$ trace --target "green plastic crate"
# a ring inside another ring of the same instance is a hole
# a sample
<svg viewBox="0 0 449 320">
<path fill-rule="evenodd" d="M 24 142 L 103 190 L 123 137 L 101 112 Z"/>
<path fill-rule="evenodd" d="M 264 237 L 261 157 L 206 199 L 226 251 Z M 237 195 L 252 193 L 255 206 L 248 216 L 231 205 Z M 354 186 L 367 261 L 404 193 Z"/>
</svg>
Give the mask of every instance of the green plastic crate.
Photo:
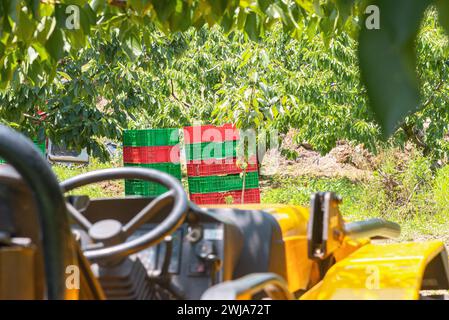
<svg viewBox="0 0 449 320">
<path fill-rule="evenodd" d="M 40 143 L 36 140 L 33 141 L 36 146 L 41 152 L 44 156 L 46 152 L 46 143 L 44 143 L 46 142 Z M 1 158 L 0 159 L 0 164 L 4 164 L 7 162 Z"/>
<path fill-rule="evenodd" d="M 39 143 L 39 142 L 35 140 L 33 141 L 34 143 L 38 148 L 41 152 L 43 154 L 47 153 L 46 152 L 46 144 L 45 142 Z"/>
<path fill-rule="evenodd" d="M 234 141 L 216 142 L 209 142 L 189 144 L 185 144 L 186 160 L 197 160 L 218 159 L 236 157 L 237 153 L 237 149 L 238 141 Z"/>
<path fill-rule="evenodd" d="M 181 166 L 179 163 L 159 163 L 143 164 L 125 163 L 124 166 L 127 167 L 139 167 L 153 169 L 167 173 L 179 179 L 183 178 L 182 177 Z"/>
<path fill-rule="evenodd" d="M 125 195 L 151 196 L 157 196 L 167 191 L 167 188 L 157 183 L 141 180 L 137 180 L 129 179 L 125 181 Z M 158 170 L 167 173 L 171 175 L 181 181 L 182 176 L 181 167 L 179 163 L 161 163 L 141 164 L 125 163 L 125 167 L 135 167 L 148 168 Z"/>
<path fill-rule="evenodd" d="M 217 176 L 195 177 L 188 177 L 189 191 L 191 193 L 205 193 L 220 192 L 238 190 L 243 190 L 243 180 L 238 173 L 237 175 Z M 248 172 L 246 175 L 245 185 L 245 189 L 251 189 L 259 187 L 259 179 L 258 172 Z"/>
<path fill-rule="evenodd" d="M 125 180 L 125 195 L 150 196 L 157 196 L 167 191 L 168 189 L 161 185 L 156 183 L 146 181 L 138 180 Z"/>
<path fill-rule="evenodd" d="M 171 128 L 164 129 L 155 129 L 133 130 L 125 130 L 123 136 L 123 145 L 126 146 L 138 147 L 141 146 L 170 146 L 175 145 L 179 143 L 179 129 Z"/>
</svg>

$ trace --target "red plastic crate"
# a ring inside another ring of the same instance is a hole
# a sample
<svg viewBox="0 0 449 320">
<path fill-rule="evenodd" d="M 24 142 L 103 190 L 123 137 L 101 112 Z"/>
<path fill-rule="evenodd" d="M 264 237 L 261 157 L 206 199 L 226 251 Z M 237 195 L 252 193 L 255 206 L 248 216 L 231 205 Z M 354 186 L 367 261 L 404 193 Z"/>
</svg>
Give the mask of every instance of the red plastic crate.
<svg viewBox="0 0 449 320">
<path fill-rule="evenodd" d="M 222 126 L 206 125 L 184 127 L 184 140 L 186 144 L 206 142 L 219 142 L 228 141 L 239 140 L 240 136 L 239 131 L 233 124 L 226 124 Z"/>
<path fill-rule="evenodd" d="M 232 204 L 242 204 L 242 191 L 230 191 L 228 192 L 221 192 L 201 194 L 190 194 L 190 200 L 195 203 L 199 205 L 224 204 L 226 204 L 227 197 L 232 197 Z M 260 203 L 260 188 L 250 189 L 245 190 L 244 199 L 244 203 L 248 204 L 249 203 Z"/>
<path fill-rule="evenodd" d="M 187 176 L 206 176 L 219 175 L 238 174 L 242 172 L 242 169 L 237 166 L 237 158 L 229 158 L 225 159 L 220 159 L 206 160 L 187 163 Z M 258 170 L 258 165 L 255 156 L 249 162 L 246 172 L 253 172 Z"/>
<path fill-rule="evenodd" d="M 173 146 L 162 146 L 140 147 L 123 147 L 123 159 L 124 163 L 139 163 L 143 164 L 156 163 L 162 163 L 160 162 L 169 163 L 179 163 L 180 154 L 180 150 L 178 145 Z"/>
</svg>

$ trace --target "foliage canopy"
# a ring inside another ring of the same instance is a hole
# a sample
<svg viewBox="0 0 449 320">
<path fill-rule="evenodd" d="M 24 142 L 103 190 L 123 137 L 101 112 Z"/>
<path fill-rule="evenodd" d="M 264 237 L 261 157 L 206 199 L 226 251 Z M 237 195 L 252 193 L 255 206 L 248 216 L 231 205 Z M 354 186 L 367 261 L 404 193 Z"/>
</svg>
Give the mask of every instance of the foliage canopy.
<svg viewBox="0 0 449 320">
<path fill-rule="evenodd" d="M 188 70 L 176 70 L 176 60 L 189 46 L 186 34 L 166 38 L 154 30 L 161 30 L 167 34 L 187 30 L 192 26 L 200 30 L 205 25 L 219 24 L 225 33 L 242 30 L 246 38 L 238 38 L 237 47 L 247 38 L 254 41 L 246 55 L 252 63 L 259 63 L 271 72 L 254 72 L 239 64 L 241 72 L 230 83 L 208 80 L 222 75 L 224 71 L 212 64 L 203 75 L 200 91 L 222 107 L 215 110 L 204 110 L 204 114 L 228 116 L 231 109 L 236 120 L 242 122 L 246 114 L 250 116 L 241 126 L 261 123 L 283 112 L 287 114 L 276 125 L 288 126 L 294 123 L 303 128 L 310 125 L 307 119 L 326 114 L 327 128 L 338 128 L 348 112 L 359 112 L 361 121 L 341 130 L 346 133 L 367 134 L 379 133 L 371 121 L 372 116 L 378 121 L 383 133 L 390 134 L 400 125 L 404 132 L 415 130 L 412 116 L 403 120 L 412 111 L 438 101 L 431 92 L 441 92 L 446 86 L 419 86 L 426 72 L 417 75 L 421 62 L 416 54 L 416 42 L 424 13 L 430 5 L 434 5 L 445 29 L 449 30 L 449 6 L 446 0 L 192 0 L 145 1 L 97 0 L 62 0 L 58 2 L 34 0 L 4 0 L 0 6 L 0 59 L 1 65 L 0 86 L 8 91 L 2 96 L 2 120 L 14 125 L 36 116 L 30 110 L 44 105 L 52 125 L 46 132 L 55 139 L 71 137 L 72 145 L 85 146 L 89 137 L 116 137 L 119 130 L 133 114 L 145 116 L 137 111 L 142 105 L 180 122 L 188 122 L 192 115 L 198 115 L 196 106 L 178 97 L 175 90 L 190 90 L 188 78 L 180 75 Z M 327 57 L 323 50 L 310 66 L 309 72 L 321 71 L 320 76 L 326 77 L 326 70 L 320 70 L 319 64 L 329 63 L 329 70 L 346 83 L 348 91 L 328 84 L 304 83 L 298 73 L 307 71 L 295 64 L 295 55 L 299 53 L 299 60 L 307 62 L 314 54 L 310 52 L 288 52 L 290 45 L 285 36 L 302 42 L 306 36 L 313 40 L 309 46 L 314 49 L 317 33 L 331 53 L 351 60 L 349 64 Z M 272 47 L 285 52 L 265 53 L 274 59 L 266 64 L 262 48 L 254 55 L 251 50 L 257 49 L 261 38 L 270 43 L 269 31 L 280 24 L 284 35 L 274 31 L 285 43 L 275 42 Z M 372 3 L 380 9 L 381 27 L 377 30 L 367 30 L 365 8 Z M 354 72 L 355 57 L 347 45 L 356 47 L 362 76 L 373 113 L 365 112 L 365 93 Z M 73 5 L 79 10 L 79 27 L 73 28 L 66 24 L 73 12 Z M 304 105 L 291 114 L 285 106 L 297 103 Z M 322 103 L 332 103 L 339 107 L 329 110 L 315 106 Z M 179 107 L 173 108 L 160 98 L 161 93 Z M 351 91 L 358 99 L 342 100 L 342 96 Z M 280 83 L 279 78 L 289 75 L 290 84 Z M 275 60 L 283 62 L 285 69 L 274 67 Z M 319 136 L 315 144 L 320 146 L 327 137 Z M 347 102 L 356 103 L 357 108 L 344 108 Z M 98 97 L 103 97 L 104 106 L 98 107 Z M 445 72 L 441 60 L 433 62 Z M 209 63 L 200 59 L 197 68 Z M 248 81 L 242 71 L 250 71 Z M 168 48 L 159 44 L 171 42 Z M 92 143 L 92 150 L 100 144 Z M 233 97 L 224 95 L 233 91 Z"/>
</svg>

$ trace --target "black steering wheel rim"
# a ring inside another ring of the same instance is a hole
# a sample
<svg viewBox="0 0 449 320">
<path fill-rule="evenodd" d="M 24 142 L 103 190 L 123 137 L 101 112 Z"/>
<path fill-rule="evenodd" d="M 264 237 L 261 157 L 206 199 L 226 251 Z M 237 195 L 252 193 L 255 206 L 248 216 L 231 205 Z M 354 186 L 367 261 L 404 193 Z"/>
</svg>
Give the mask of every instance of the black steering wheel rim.
<svg viewBox="0 0 449 320">
<path fill-rule="evenodd" d="M 95 171 L 76 176 L 61 183 L 60 186 L 64 193 L 94 183 L 111 180 L 126 179 L 140 179 L 158 183 L 168 188 L 168 193 L 173 196 L 174 202 L 171 212 L 167 215 L 166 219 L 149 232 L 135 239 L 122 243 L 99 249 L 93 249 L 84 251 L 85 257 L 92 261 L 100 260 L 104 260 L 126 256 L 136 253 L 150 246 L 155 245 L 164 240 L 165 237 L 171 234 L 179 228 L 184 221 L 188 210 L 188 201 L 187 196 L 181 184 L 173 177 L 165 173 L 156 170 L 143 168 L 114 168 Z M 164 196 L 156 198 L 153 202 Z"/>
<path fill-rule="evenodd" d="M 65 272 L 68 265 L 74 264 L 74 251 L 69 222 L 64 199 L 56 177 L 46 161 L 32 142 L 21 134 L 5 126 L 0 125 L 0 156 L 6 160 L 22 177 L 29 187 L 33 195 L 37 208 L 41 231 L 45 273 L 46 291 L 46 297 L 51 300 L 60 300 L 68 297 L 68 290 L 65 284 Z"/>
</svg>

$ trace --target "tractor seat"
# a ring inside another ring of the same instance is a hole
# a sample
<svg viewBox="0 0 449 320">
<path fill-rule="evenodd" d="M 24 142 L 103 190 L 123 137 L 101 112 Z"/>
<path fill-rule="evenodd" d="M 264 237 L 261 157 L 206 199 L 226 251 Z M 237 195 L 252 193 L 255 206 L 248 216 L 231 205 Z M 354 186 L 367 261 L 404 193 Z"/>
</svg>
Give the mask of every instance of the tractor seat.
<svg viewBox="0 0 449 320">
<path fill-rule="evenodd" d="M 242 250 L 234 269 L 233 278 L 236 279 L 252 273 L 262 273 L 269 272 L 274 273 L 286 279 L 285 250 L 284 243 L 281 230 L 276 220 L 272 215 L 260 210 L 246 210 L 220 208 L 216 209 L 207 209 L 210 214 L 222 216 L 233 222 L 235 226 L 239 228 L 244 238 Z"/>
</svg>

